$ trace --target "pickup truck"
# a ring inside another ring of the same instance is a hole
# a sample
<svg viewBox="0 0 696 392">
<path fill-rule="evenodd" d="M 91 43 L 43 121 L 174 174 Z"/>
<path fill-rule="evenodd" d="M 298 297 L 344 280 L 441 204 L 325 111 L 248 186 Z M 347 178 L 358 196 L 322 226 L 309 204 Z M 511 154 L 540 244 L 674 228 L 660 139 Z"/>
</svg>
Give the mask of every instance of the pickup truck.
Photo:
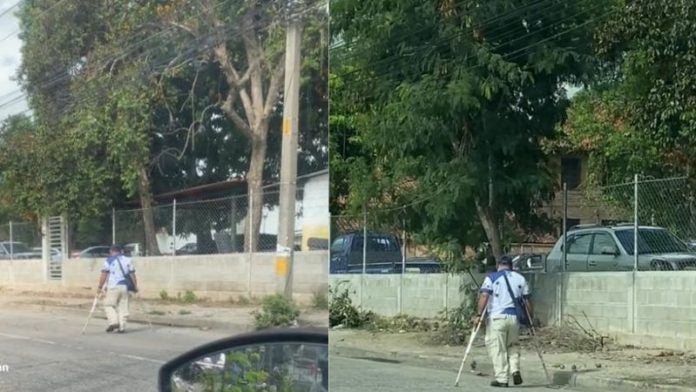
<svg viewBox="0 0 696 392">
<path fill-rule="evenodd" d="M 435 257 L 413 257 L 405 259 L 405 265 L 403 265 L 401 245 L 400 241 L 393 235 L 381 233 L 368 233 L 368 240 L 366 252 L 365 272 L 370 274 L 381 273 L 389 274 L 412 273 L 438 273 L 442 272 L 440 260 Z M 355 232 L 338 236 L 333 242 L 330 249 L 331 258 L 330 269 L 331 274 L 342 273 L 363 273 L 363 254 L 365 250 L 363 246 L 363 232 Z"/>
<path fill-rule="evenodd" d="M 361 232 L 354 232 L 341 235 L 334 239 L 330 248 L 330 273 L 345 273 L 362 271 L 363 259 L 363 253 L 365 253 L 365 263 L 368 269 L 372 269 L 376 267 L 381 270 L 387 269 L 394 270 L 397 265 L 401 266 L 402 260 L 402 256 L 401 245 L 398 239 L 393 235 L 381 233 L 368 233 L 366 253 L 364 247 L 364 234 Z"/>
</svg>

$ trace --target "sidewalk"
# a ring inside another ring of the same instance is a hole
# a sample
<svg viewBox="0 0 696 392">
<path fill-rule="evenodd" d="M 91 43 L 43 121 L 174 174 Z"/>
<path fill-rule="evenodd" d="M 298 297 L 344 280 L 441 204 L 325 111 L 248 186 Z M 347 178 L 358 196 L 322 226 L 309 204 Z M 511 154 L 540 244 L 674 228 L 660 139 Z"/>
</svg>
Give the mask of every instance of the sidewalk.
<svg viewBox="0 0 696 392">
<path fill-rule="evenodd" d="M 254 318 L 252 312 L 261 308 L 255 305 L 246 305 L 202 302 L 182 303 L 171 301 L 144 300 L 136 298 L 131 300 L 129 321 L 139 323 L 150 323 L 157 325 L 205 329 L 224 329 L 236 331 L 252 331 L 254 327 Z M 94 296 L 47 293 L 37 293 L 21 291 L 14 291 L 5 289 L 0 292 L 0 307 L 8 307 L 43 310 L 47 308 L 58 309 L 62 311 L 83 314 L 87 317 L 93 302 Z M 328 310 L 302 309 L 297 323 L 301 326 L 324 327 L 328 325 Z M 92 318 L 99 319 L 106 319 L 103 309 L 100 302 Z"/>
<path fill-rule="evenodd" d="M 575 386 L 586 388 L 609 388 L 628 391 L 645 390 L 696 392 L 696 374 L 693 370 L 696 363 L 696 354 L 654 350 L 646 350 L 631 348 L 613 348 L 607 351 L 591 353 L 560 353 L 544 352 L 543 357 L 552 376 L 554 384 Z M 424 335 L 417 333 L 376 333 L 354 330 L 331 330 L 330 335 L 331 353 L 337 355 L 379 358 L 441 369 L 450 369 L 456 376 L 464 351 L 465 347 L 437 346 L 425 343 Z M 477 338 L 464 370 L 485 377 L 491 377 L 492 367 L 484 346 L 483 339 Z M 525 378 L 531 380 L 542 380 L 546 379 L 537 352 L 526 348 L 522 352 L 522 371 Z M 471 365 L 475 360 L 476 368 L 472 369 Z"/>
</svg>

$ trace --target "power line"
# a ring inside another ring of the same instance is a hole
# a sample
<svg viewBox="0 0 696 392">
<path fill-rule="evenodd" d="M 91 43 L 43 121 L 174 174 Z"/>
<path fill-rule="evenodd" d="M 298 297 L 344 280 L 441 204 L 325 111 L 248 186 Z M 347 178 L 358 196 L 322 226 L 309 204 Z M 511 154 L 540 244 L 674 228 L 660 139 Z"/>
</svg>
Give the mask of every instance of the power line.
<svg viewBox="0 0 696 392">
<path fill-rule="evenodd" d="M 23 0 L 19 0 L 18 2 L 12 5 L 4 11 L 2 12 L 0 12 L 0 18 L 5 16 L 20 4 L 21 4 Z"/>
<path fill-rule="evenodd" d="M 344 77 L 352 75 L 373 67 L 378 66 L 377 71 L 379 72 L 363 81 L 369 81 L 379 77 L 393 73 L 391 72 L 378 73 L 387 67 L 402 60 L 404 55 L 394 55 L 369 63 L 361 68 L 352 70 L 340 75 Z M 599 4 L 592 8 L 587 10 L 583 10 L 542 28 L 542 29 L 531 31 L 514 39 L 511 41 L 507 41 L 491 48 L 492 52 L 513 42 L 517 42 L 525 39 L 537 34 L 542 31 L 556 27 L 587 12 L 597 9 L 603 5 Z M 442 45 L 448 44 L 452 41 L 464 35 L 467 31 L 459 31 L 459 32 L 434 39 L 424 43 L 412 49 L 415 53 L 431 49 L 436 49 Z M 492 37 L 488 39 L 492 41 L 503 40 L 511 32 L 507 32 L 497 37 Z M 540 42 L 536 42 L 521 49 L 528 49 L 535 46 Z M 575 29 L 572 28 L 560 33 L 566 33 Z M 615 11 L 614 10 L 606 12 L 605 16 Z M 480 65 L 469 68 L 469 70 L 479 67 Z M 587 22 L 595 20 L 590 18 Z M 563 34 L 556 34 L 557 37 Z"/>
<path fill-rule="evenodd" d="M 181 66 L 194 59 L 197 54 L 201 49 L 200 44 L 212 37 L 221 34 L 218 30 L 202 36 L 196 37 L 193 41 L 193 45 L 181 54 L 175 57 L 180 57 L 183 62 L 179 65 Z M 140 44 L 165 33 L 176 30 L 173 28 L 169 28 L 152 35 L 131 45 L 115 55 L 102 60 L 97 61 L 96 67 L 100 68 L 115 60 L 126 55 L 131 51 L 137 48 Z M 35 88 L 46 88 L 70 78 L 71 74 L 63 74 L 44 83 Z M 308 8 L 291 15 L 291 17 L 297 17 L 305 15 L 317 9 L 321 9 L 323 5 L 319 4 Z M 28 93 L 23 93 L 19 96 L 11 99 L 8 102 L 0 103 L 0 109 L 20 101 L 27 97 Z M 226 42 L 237 37 L 244 33 L 258 28 L 258 24 L 245 29 L 239 30 L 234 34 L 226 38 Z M 260 30 L 263 31 L 272 28 L 275 21 L 268 17 L 264 22 L 269 22 Z M 138 57 L 143 57 L 149 54 L 153 51 L 159 49 L 158 45 L 139 53 Z M 168 59 L 161 63 L 155 64 L 150 68 L 155 69 L 167 65 L 172 59 Z M 225 35 L 232 31 L 236 30 L 238 26 L 230 26 L 223 30 L 222 34 Z M 32 109 L 30 109 L 15 114 L 24 114 Z M 23 91 L 20 89 L 4 96 Z M 131 39 L 135 34 L 129 36 Z M 79 102 L 72 102 L 75 105 Z"/>
<path fill-rule="evenodd" d="M 67 0 L 59 0 L 51 6 L 45 10 L 40 12 L 41 17 L 42 16 L 47 13 L 51 11 L 58 6 L 65 2 Z M 6 36 L 2 38 L 0 38 L 0 43 L 6 40 L 19 33 L 21 29 L 17 29 L 12 32 Z M 20 4 L 23 0 L 20 0 L 15 6 Z"/>
</svg>

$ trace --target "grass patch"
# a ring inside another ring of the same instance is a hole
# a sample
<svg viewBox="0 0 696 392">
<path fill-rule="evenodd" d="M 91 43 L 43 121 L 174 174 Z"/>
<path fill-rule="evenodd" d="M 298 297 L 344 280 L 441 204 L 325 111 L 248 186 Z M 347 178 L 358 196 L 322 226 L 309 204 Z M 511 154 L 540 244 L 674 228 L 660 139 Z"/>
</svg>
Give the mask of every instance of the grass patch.
<svg viewBox="0 0 696 392">
<path fill-rule="evenodd" d="M 151 310 L 153 311 L 149 311 L 148 314 L 153 315 L 155 315 L 162 316 L 166 314 L 166 312 L 158 310 Z"/>
<path fill-rule="evenodd" d="M 188 315 L 192 313 L 193 312 L 183 309 L 178 312 L 180 316 L 181 315 Z"/>
</svg>

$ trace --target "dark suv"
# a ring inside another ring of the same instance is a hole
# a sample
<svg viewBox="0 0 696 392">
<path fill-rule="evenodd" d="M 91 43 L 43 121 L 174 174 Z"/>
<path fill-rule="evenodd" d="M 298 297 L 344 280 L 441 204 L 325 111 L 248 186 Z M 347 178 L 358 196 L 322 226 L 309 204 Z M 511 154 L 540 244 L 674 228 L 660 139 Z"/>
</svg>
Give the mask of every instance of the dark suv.
<svg viewBox="0 0 696 392">
<path fill-rule="evenodd" d="M 364 236 L 362 232 L 356 232 L 338 236 L 333 242 L 330 248 L 330 273 L 339 273 L 358 272 L 362 271 L 364 247 L 363 240 Z M 367 233 L 366 268 L 371 270 L 376 269 L 393 271 L 396 265 L 400 265 L 402 261 L 402 253 L 400 247 L 400 243 L 396 237 L 390 234 L 376 233 Z"/>
</svg>

